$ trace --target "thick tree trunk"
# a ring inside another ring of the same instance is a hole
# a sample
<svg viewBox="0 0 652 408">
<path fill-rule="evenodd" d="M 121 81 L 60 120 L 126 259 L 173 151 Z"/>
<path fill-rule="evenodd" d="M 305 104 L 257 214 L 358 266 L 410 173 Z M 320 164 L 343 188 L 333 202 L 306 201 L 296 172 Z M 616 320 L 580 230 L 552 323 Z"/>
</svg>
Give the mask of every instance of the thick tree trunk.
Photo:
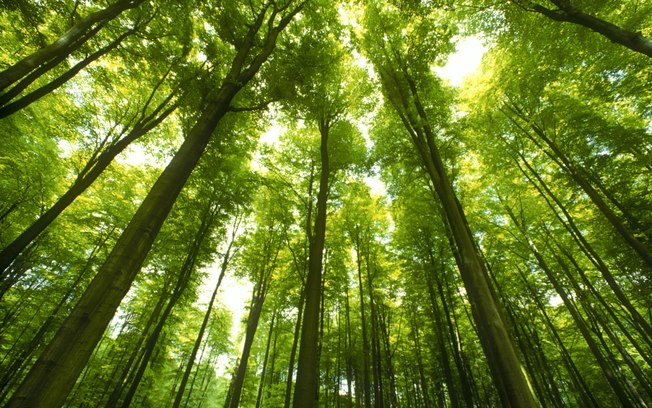
<svg viewBox="0 0 652 408">
<path fill-rule="evenodd" d="M 268 13 L 267 6 L 260 12 L 237 51 L 226 79 L 210 104 L 190 131 L 180 148 L 154 185 L 118 241 L 105 263 L 60 329 L 17 390 L 6 408 L 30 407 L 35 408 L 50 408 L 60 406 L 66 397 L 113 317 L 122 299 L 128 291 L 165 219 L 169 213 L 177 197 L 205 149 L 218 123 L 229 110 L 231 101 L 240 90 L 257 72 L 273 51 L 278 35 L 301 9 L 303 2 L 291 10 L 275 25 L 276 12 Z M 257 34 L 262 25 L 268 29 L 261 49 L 254 51 Z M 268 14 L 269 21 L 265 21 Z"/>
<path fill-rule="evenodd" d="M 563 22 L 568 22 L 583 26 L 606 37 L 613 42 L 620 44 L 634 51 L 652 58 L 652 40 L 645 37 L 639 32 L 633 32 L 606 21 L 585 13 L 581 10 L 571 5 L 569 0 L 550 0 L 560 8 L 553 10 L 540 5 L 534 5 L 533 10 L 553 20 Z"/>
<path fill-rule="evenodd" d="M 312 408 L 317 406 L 318 395 L 317 390 L 319 376 L 318 371 L 319 367 L 318 350 L 321 295 L 322 266 L 325 238 L 330 169 L 328 151 L 328 139 L 331 122 L 323 117 L 319 124 L 319 128 L 321 139 L 320 147 L 321 163 L 321 170 L 317 203 L 317 212 L 315 218 L 314 233 L 310 242 L 309 251 L 309 266 L 305 289 L 305 306 L 301 334 L 301 339 L 298 360 L 297 378 L 293 402 L 293 408 Z"/>
<path fill-rule="evenodd" d="M 33 53 L 0 73 L 0 91 L 5 89 L 28 74 L 33 70 L 53 59 L 57 58 L 62 59 L 68 56 L 74 48 L 77 42 L 82 38 L 85 42 L 90 38 L 84 38 L 86 34 L 95 24 L 113 19 L 126 10 L 138 7 L 145 0 L 120 0 L 107 8 L 94 12 L 83 18 L 53 43 Z"/>
</svg>

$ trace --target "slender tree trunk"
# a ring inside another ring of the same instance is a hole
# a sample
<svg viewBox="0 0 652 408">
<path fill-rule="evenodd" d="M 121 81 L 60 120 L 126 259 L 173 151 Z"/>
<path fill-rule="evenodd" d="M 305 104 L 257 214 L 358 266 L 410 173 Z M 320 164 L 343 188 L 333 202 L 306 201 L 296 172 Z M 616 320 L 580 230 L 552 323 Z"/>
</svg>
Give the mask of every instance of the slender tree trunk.
<svg viewBox="0 0 652 408">
<path fill-rule="evenodd" d="M 633 32 L 606 21 L 585 13 L 578 8 L 571 5 L 569 0 L 550 0 L 559 8 L 553 10 L 537 4 L 533 6 L 533 10 L 553 20 L 563 22 L 568 22 L 583 26 L 593 31 L 602 35 L 611 41 L 617 43 L 626 47 L 633 51 L 637 52 L 652 58 L 652 40 L 645 37 L 639 32 Z"/>
<path fill-rule="evenodd" d="M 96 151 L 77 178 L 64 194 L 32 224 L 12 242 L 0 252 L 0 276 L 3 280 L 2 285 L 5 285 L 5 273 L 18 256 L 31 243 L 80 195 L 100 176 L 112 162 L 115 157 L 127 148 L 130 144 L 146 134 L 158 125 L 176 109 L 176 103 L 168 106 L 174 94 L 170 94 L 151 114 L 145 115 L 146 105 L 143 109 L 140 119 L 125 136 L 113 143 L 103 151 Z M 150 96 L 150 101 L 156 91 L 158 84 Z"/>
<path fill-rule="evenodd" d="M 237 213 L 234 217 L 234 222 L 232 228 L 231 237 L 224 255 L 220 269 L 220 272 L 212 294 L 199 331 L 196 338 L 181 379 L 181 381 L 172 406 L 176 408 L 180 406 L 185 391 L 186 385 L 193 367 L 195 359 L 202 342 L 206 328 L 207 328 L 218 291 L 226 272 L 229 263 L 237 251 L 234 247 L 236 236 L 241 219 L 241 215 Z"/>
<path fill-rule="evenodd" d="M 190 279 L 195 268 L 196 261 L 203 242 L 212 229 L 219 207 L 210 202 L 207 207 L 202 217 L 202 222 L 192 243 L 179 273 L 177 281 L 169 300 L 158 322 L 153 331 L 149 336 L 145 345 L 145 349 L 138 368 L 122 403 L 120 407 L 127 408 L 130 406 L 147 367 L 160 335 L 174 308 L 188 286 Z"/>
<path fill-rule="evenodd" d="M 583 406 L 592 407 L 600 407 L 600 405 L 593 395 L 583 377 L 579 371 L 572 358 L 568 349 L 563 342 L 557 330 L 551 320 L 539 296 L 529 283 L 525 274 L 521 269 L 517 267 L 519 274 L 525 285 L 531 298 L 533 299 L 544 319 L 548 331 L 552 334 L 568 372 L 575 387 L 575 391 L 579 393 Z"/>
<path fill-rule="evenodd" d="M 370 254 L 369 245 L 367 245 L 367 260 L 366 264 L 367 280 L 367 289 L 369 293 L 369 304 L 371 323 L 371 339 L 372 365 L 374 385 L 374 406 L 380 408 L 384 406 L 384 400 L 382 382 L 382 372 L 380 354 L 380 348 L 378 332 L 378 319 L 376 307 L 373 294 L 373 284 L 370 269 Z"/>
<path fill-rule="evenodd" d="M 619 401 L 625 406 L 630 406 L 630 401 L 626 391 L 611 368 L 600 347 L 591 335 L 590 330 L 563 286 L 549 267 L 543 256 L 539 252 L 527 236 L 522 226 L 509 210 L 510 216 L 521 232 L 527 241 L 527 245 L 537 261 L 537 263 L 544 272 L 551 283 L 561 298 L 590 349 L 602 371 L 608 381 Z"/>
<path fill-rule="evenodd" d="M 317 200 L 317 212 L 315 218 L 314 232 L 310 240 L 309 253 L 309 266 L 305 289 L 305 307 L 302 325 L 297 374 L 293 404 L 293 408 L 312 408 L 317 406 L 318 395 L 317 391 L 319 363 L 317 352 L 319 337 L 319 333 L 322 269 L 323 252 L 325 240 L 327 209 L 330 169 L 328 151 L 328 138 L 331 123 L 329 119 L 321 118 L 319 125 L 321 140 L 320 148 L 321 162 L 321 169 L 318 195 Z"/>
<path fill-rule="evenodd" d="M 398 407 L 398 403 L 396 379 L 393 364 L 393 353 L 391 349 L 390 322 L 391 311 L 388 311 L 386 306 L 381 314 L 379 328 L 380 329 L 383 341 L 383 351 L 385 363 L 385 374 L 389 382 L 389 397 L 390 407 L 394 408 Z"/>
<path fill-rule="evenodd" d="M 635 327 L 645 338 L 649 342 L 652 337 L 652 327 L 641 315 L 633 305 L 620 287 L 616 279 L 599 255 L 585 238 L 580 229 L 575 223 L 573 218 L 565 207 L 535 170 L 519 151 L 518 155 L 523 163 L 531 173 L 534 179 L 524 170 L 517 161 L 517 165 L 521 171 L 541 195 L 559 220 L 572 236 L 586 256 L 595 266 L 599 271 L 620 302 L 630 314 Z M 557 207 L 564 216 L 563 218 L 558 214 Z M 551 200 L 556 204 L 557 208 L 549 201 Z"/>
<path fill-rule="evenodd" d="M 436 337 L 440 354 L 440 360 L 443 371 L 448 393 L 452 407 L 456 408 L 460 407 L 460 403 L 457 391 L 457 386 L 453 378 L 451 365 L 449 359 L 447 347 L 449 343 L 444 337 L 444 329 L 445 325 L 442 318 L 442 313 L 436 298 L 434 287 L 431 276 L 436 274 L 436 271 L 431 272 L 426 270 L 424 272 L 426 276 L 426 283 L 432 309 L 432 316 L 434 320 L 436 331 Z M 434 259 L 431 254 L 431 261 Z"/>
<path fill-rule="evenodd" d="M 447 173 L 436 143 L 436 138 L 430 126 L 427 114 L 420 100 L 416 84 L 405 66 L 399 66 L 400 72 L 379 71 L 385 88 L 399 93 L 389 99 L 405 126 L 419 155 L 443 208 L 447 222 L 453 237 L 453 252 L 458 254 L 456 258 L 478 330 L 479 337 L 494 380 L 504 405 L 514 408 L 535 408 L 537 404 L 512 342 L 498 303 L 494 296 L 483 261 L 478 252 L 476 244 Z M 408 84 L 408 89 L 404 89 L 403 80 Z"/>
<path fill-rule="evenodd" d="M 353 368 L 352 355 L 353 351 L 352 340 L 351 326 L 350 319 L 350 310 L 349 295 L 348 278 L 346 281 L 347 283 L 345 289 L 345 295 L 346 327 L 347 332 L 346 341 L 346 348 L 347 392 L 348 408 L 351 408 L 353 403 L 352 384 L 354 380 L 353 375 Z M 356 400 L 357 398 L 357 393 L 356 394 Z"/>
<path fill-rule="evenodd" d="M 180 148 L 154 185 L 118 241 L 105 263 L 68 317 L 11 399 L 7 408 L 29 407 L 40 408 L 53 408 L 61 405 L 84 367 L 136 276 L 152 244 L 177 197 L 200 158 L 220 120 L 229 110 L 231 102 L 240 89 L 254 76 L 273 51 L 278 35 L 301 9 L 303 2 L 289 11 L 275 24 L 277 12 L 268 13 L 269 4 L 261 11 L 241 42 L 226 78 L 210 104 L 190 131 Z M 256 36 L 262 25 L 268 29 L 260 49 L 255 51 Z"/>
<path fill-rule="evenodd" d="M 260 272 L 259 280 L 253 293 L 252 306 L 248 317 L 244 344 L 237 368 L 231 383 L 229 389 L 225 403 L 225 408 L 238 408 L 240 405 L 240 399 L 245 378 L 249 357 L 257 329 L 267 290 L 267 280 L 266 273 L 264 270 Z"/>
<path fill-rule="evenodd" d="M 570 177 L 587 195 L 598 209 L 614 228 L 631 247 L 636 251 L 648 268 L 652 268 L 652 255 L 646 246 L 642 244 L 622 221 L 618 215 L 613 211 L 583 174 L 582 170 L 575 165 L 572 161 L 546 133 L 540 126 L 528 119 L 522 110 L 517 105 L 510 105 L 509 109 L 522 120 L 528 123 L 533 132 L 540 137 L 549 149 L 544 149 L 541 143 L 537 140 L 508 114 L 503 111 L 507 118 L 519 128 L 522 132 L 527 137 L 540 148 L 567 173 Z"/>
<path fill-rule="evenodd" d="M 291 403 L 292 396 L 293 374 L 296 355 L 301 330 L 301 326 L 305 296 L 305 292 L 304 287 L 300 287 L 300 297 L 297 309 L 297 318 L 295 326 L 293 341 L 289 361 L 284 403 L 284 408 L 289 408 Z"/>
<path fill-rule="evenodd" d="M 362 277 L 362 268 L 363 250 L 360 244 L 360 235 L 359 226 L 355 226 L 355 241 L 356 257 L 358 277 L 358 284 L 360 303 L 361 329 L 362 335 L 362 361 L 363 387 L 362 392 L 364 396 L 365 408 L 371 408 L 371 384 L 369 368 L 369 358 L 370 354 L 365 307 L 364 295 Z"/>
<path fill-rule="evenodd" d="M 86 41 L 91 38 L 84 38 L 86 34 L 90 31 L 95 24 L 114 19 L 116 17 L 126 10 L 138 7 L 145 0 L 119 0 L 107 8 L 94 12 L 83 18 L 53 43 L 33 53 L 0 73 L 0 91 L 5 89 L 28 74 L 33 70 L 55 58 L 67 57 L 75 48 L 80 39 Z"/>
<path fill-rule="evenodd" d="M 57 78 L 33 91 L 12 102 L 3 104 L 0 108 L 0 119 L 7 117 L 16 112 L 27 107 L 41 98 L 47 95 L 62 86 L 76 75 L 83 69 L 91 63 L 97 60 L 119 46 L 123 40 L 135 32 L 136 27 L 122 34 L 109 44 L 86 57 Z M 6 99 L 8 95 L 4 94 L 2 99 Z"/>
<path fill-rule="evenodd" d="M 267 369 L 274 330 L 277 311 L 275 310 L 272 315 L 271 321 L 269 325 L 269 330 L 266 343 L 265 352 L 259 384 L 256 401 L 256 408 L 260 408 L 263 401 L 263 393 L 266 381 Z"/>
<path fill-rule="evenodd" d="M 29 342 L 19 353 L 13 352 L 10 354 L 18 354 L 14 360 L 5 371 L 0 380 L 0 402 L 4 401 L 11 385 L 20 378 L 26 366 L 30 361 L 30 357 L 41 345 L 44 338 L 51 328 L 60 312 L 74 295 L 82 281 L 86 278 L 88 273 L 91 269 L 91 264 L 97 253 L 106 243 L 116 228 L 112 227 L 104 234 L 100 238 L 91 252 L 84 266 L 78 274 L 73 282 L 69 287 L 65 294 L 50 313 L 46 320 L 44 321 Z"/>
<path fill-rule="evenodd" d="M 415 381 L 415 385 L 421 390 L 416 395 L 419 396 L 423 399 L 423 405 L 429 408 L 431 403 L 430 398 L 430 385 L 425 375 L 424 360 L 422 350 L 421 348 L 420 333 L 416 316 L 412 316 L 412 325 L 413 335 L 414 351 L 416 359 L 416 366 L 418 377 L 418 381 Z"/>
<path fill-rule="evenodd" d="M 278 352 L 277 345 L 279 333 L 279 329 L 277 327 L 274 332 L 274 336 L 271 353 L 272 352 L 268 380 L 267 386 L 267 390 L 265 394 L 265 398 L 268 399 L 272 397 L 272 388 L 277 380 L 275 373 L 276 367 L 277 354 Z"/>
<path fill-rule="evenodd" d="M 63 54 L 41 65 L 24 77 L 9 90 L 0 96 L 0 106 L 6 105 L 19 95 L 35 81 L 67 58 L 68 54 Z M 90 30 L 81 38 L 77 41 L 75 45 L 68 50 L 69 54 L 75 51 L 83 45 L 106 25 L 106 21 L 104 21 L 94 27 Z"/>
<path fill-rule="evenodd" d="M 448 282 L 446 275 L 446 267 L 442 265 L 440 274 L 433 274 L 436 281 L 436 286 L 438 290 L 439 297 L 442 303 L 444 316 L 446 320 L 446 325 L 448 329 L 448 335 L 453 358 L 460 380 L 461 389 L 466 406 L 470 408 L 474 406 L 474 397 L 471 384 L 464 361 L 462 346 L 458 338 L 458 334 L 456 324 L 451 317 L 451 312 L 448 304 L 452 302 Z M 443 274 L 443 278 L 439 277 Z M 447 292 L 449 296 L 445 296 Z"/>
<path fill-rule="evenodd" d="M 144 357 L 145 351 L 142 346 L 151 332 L 153 326 L 156 327 L 155 325 L 164 309 L 164 307 L 169 299 L 162 294 L 167 292 L 171 283 L 168 281 L 163 285 L 163 290 L 156 303 L 153 310 L 143 328 L 141 335 L 139 335 L 131 353 L 119 376 L 115 381 L 114 387 L 109 397 L 105 406 L 108 408 L 116 407 L 123 392 L 125 386 L 133 383 L 133 378 L 135 374 L 133 370 L 140 366 L 140 363 Z"/>
</svg>

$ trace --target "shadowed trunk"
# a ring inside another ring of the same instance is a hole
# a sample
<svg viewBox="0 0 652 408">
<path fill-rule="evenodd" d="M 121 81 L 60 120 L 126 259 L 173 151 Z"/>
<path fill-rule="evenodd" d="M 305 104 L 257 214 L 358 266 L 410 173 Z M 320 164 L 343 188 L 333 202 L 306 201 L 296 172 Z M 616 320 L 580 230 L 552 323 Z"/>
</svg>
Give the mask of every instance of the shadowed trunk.
<svg viewBox="0 0 652 408">
<path fill-rule="evenodd" d="M 568 22 L 583 26 L 602 35 L 612 41 L 628 48 L 633 51 L 637 52 L 652 58 L 652 41 L 644 36 L 639 32 L 633 32 L 606 21 L 585 13 L 581 10 L 571 5 L 569 0 L 550 0 L 559 8 L 553 10 L 540 5 L 534 5 L 533 10 L 553 20 L 563 22 Z"/>
<path fill-rule="evenodd" d="M 148 104 L 165 77 L 163 77 L 156 86 L 148 99 L 148 103 L 144 106 L 139 120 L 134 124 L 129 132 L 118 140 L 112 143 L 102 151 L 96 150 L 91 157 L 74 182 L 62 196 L 33 223 L 0 253 L 0 277 L 2 277 L 2 286 L 11 285 L 11 282 L 4 282 L 6 271 L 22 251 L 32 242 L 80 195 L 100 176 L 112 162 L 115 157 L 127 148 L 130 144 L 146 134 L 169 116 L 177 107 L 176 103 L 169 105 L 175 93 L 167 96 L 156 108 L 152 113 L 146 116 L 145 112 Z"/>
<path fill-rule="evenodd" d="M 73 52 L 77 48 L 96 34 L 98 30 L 93 30 L 93 25 L 113 19 L 126 10 L 138 7 L 145 0 L 120 0 L 107 8 L 94 12 L 83 18 L 53 43 L 33 53 L 0 73 L 0 91 L 2 91 L 34 70 L 54 59 L 60 62 Z M 51 64 L 48 70 L 53 68 L 56 64 Z M 47 70 L 40 73 L 41 76 L 47 72 Z M 89 32 L 92 33 L 89 37 Z"/>
<path fill-rule="evenodd" d="M 318 392 L 317 394 L 319 358 L 318 360 L 318 352 L 322 270 L 323 252 L 325 241 L 327 206 L 330 170 L 328 152 L 328 138 L 331 123 L 327 118 L 321 118 L 319 125 L 319 129 L 321 137 L 320 151 L 321 159 L 321 170 L 317 203 L 317 212 L 315 218 L 314 233 L 310 239 L 309 252 L 309 266 L 305 288 L 305 306 L 302 326 L 300 347 L 298 361 L 297 378 L 293 403 L 293 408 L 309 408 L 317 406 Z"/>
<path fill-rule="evenodd" d="M 104 264 L 68 317 L 11 399 L 6 408 L 29 407 L 49 408 L 60 406 L 70 391 L 135 278 L 152 244 L 177 197 L 200 158 L 219 122 L 229 110 L 231 102 L 240 89 L 251 80 L 274 50 L 277 37 L 303 6 L 302 2 L 296 7 L 290 10 L 276 22 L 279 11 L 275 9 L 270 11 L 269 4 L 261 10 L 240 44 L 225 80 L 209 105 L 192 128 L 181 146 L 144 200 Z M 263 26 L 267 29 L 262 44 L 256 41 L 258 32 Z"/>
</svg>

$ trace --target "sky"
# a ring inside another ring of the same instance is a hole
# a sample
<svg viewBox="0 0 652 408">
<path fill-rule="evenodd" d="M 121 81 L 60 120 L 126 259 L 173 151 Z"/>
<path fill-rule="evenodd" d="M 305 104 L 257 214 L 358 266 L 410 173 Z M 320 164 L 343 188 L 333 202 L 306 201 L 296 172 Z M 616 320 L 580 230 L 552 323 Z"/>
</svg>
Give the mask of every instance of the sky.
<svg viewBox="0 0 652 408">
<path fill-rule="evenodd" d="M 461 87 L 466 76 L 475 72 L 478 68 L 481 62 L 482 57 L 486 49 L 479 37 L 475 36 L 471 36 L 460 39 L 456 47 L 456 52 L 450 55 L 446 65 L 442 67 L 437 67 L 432 70 L 440 76 L 440 77 L 448 81 L 452 86 Z"/>
</svg>

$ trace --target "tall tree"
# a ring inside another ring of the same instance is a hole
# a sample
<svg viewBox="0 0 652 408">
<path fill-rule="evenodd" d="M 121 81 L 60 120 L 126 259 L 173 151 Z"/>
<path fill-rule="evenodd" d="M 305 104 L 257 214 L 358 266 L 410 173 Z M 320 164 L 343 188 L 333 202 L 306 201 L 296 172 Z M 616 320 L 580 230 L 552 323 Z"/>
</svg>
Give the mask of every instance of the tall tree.
<svg viewBox="0 0 652 408">
<path fill-rule="evenodd" d="M 430 72 L 426 56 L 436 57 L 436 53 L 441 51 L 436 48 L 437 40 L 447 42 L 446 31 L 432 44 L 428 38 L 417 33 L 433 32 L 430 20 L 412 16 L 411 29 L 413 34 L 407 42 L 401 37 L 405 31 L 400 10 L 381 10 L 377 6 L 368 13 L 367 21 L 370 31 L 365 40 L 366 51 L 378 71 L 386 98 L 403 124 L 419 156 L 421 165 L 431 180 L 435 193 L 441 204 L 453 240 L 451 244 L 471 305 L 481 343 L 488 359 L 494 380 L 500 392 L 503 404 L 518 407 L 535 407 L 536 403 L 512 342 L 498 302 L 488 279 L 485 263 L 479 252 L 465 215 L 454 190 L 440 152 L 437 130 L 444 131 L 436 122 L 429 118 L 446 114 L 437 108 L 436 101 L 427 100 L 445 92 Z M 379 42 L 382 37 L 388 41 Z"/>
<path fill-rule="evenodd" d="M 299 60 L 306 69 L 298 79 L 296 104 L 291 107 L 301 117 L 319 132 L 319 156 L 318 189 L 313 228 L 307 230 L 309 243 L 309 257 L 305 291 L 305 306 L 302 323 L 296 383 L 293 403 L 294 407 L 315 407 L 318 399 L 318 380 L 319 358 L 318 354 L 323 257 L 326 233 L 327 209 L 331 186 L 338 171 L 343 170 L 360 159 L 358 131 L 347 121 L 345 114 L 348 106 L 355 102 L 361 90 L 355 88 L 359 83 L 353 82 L 364 78 L 359 71 L 348 69 L 343 64 L 344 55 L 339 45 L 330 40 L 326 43 L 316 40 L 321 35 L 320 30 L 338 30 L 333 16 L 312 16 L 314 20 L 309 32 L 303 34 L 312 39 L 302 43 L 298 55 Z M 316 66 L 307 63 L 315 58 L 319 61 L 323 61 L 326 65 Z M 346 148 L 347 144 L 352 148 L 348 153 Z"/>
<path fill-rule="evenodd" d="M 58 332 L 14 394 L 8 407 L 31 406 L 57 406 L 62 403 L 88 359 L 140 268 L 151 245 L 179 193 L 203 152 L 220 120 L 229 110 L 232 101 L 238 93 L 254 76 L 273 51 L 279 35 L 301 9 L 304 4 L 291 2 L 287 4 L 266 3 L 258 7 L 254 19 L 238 40 L 234 55 L 225 78 L 208 105 L 169 164 L 159 178 L 124 232 L 103 266 Z M 236 9 L 230 12 L 242 12 Z"/>
</svg>

